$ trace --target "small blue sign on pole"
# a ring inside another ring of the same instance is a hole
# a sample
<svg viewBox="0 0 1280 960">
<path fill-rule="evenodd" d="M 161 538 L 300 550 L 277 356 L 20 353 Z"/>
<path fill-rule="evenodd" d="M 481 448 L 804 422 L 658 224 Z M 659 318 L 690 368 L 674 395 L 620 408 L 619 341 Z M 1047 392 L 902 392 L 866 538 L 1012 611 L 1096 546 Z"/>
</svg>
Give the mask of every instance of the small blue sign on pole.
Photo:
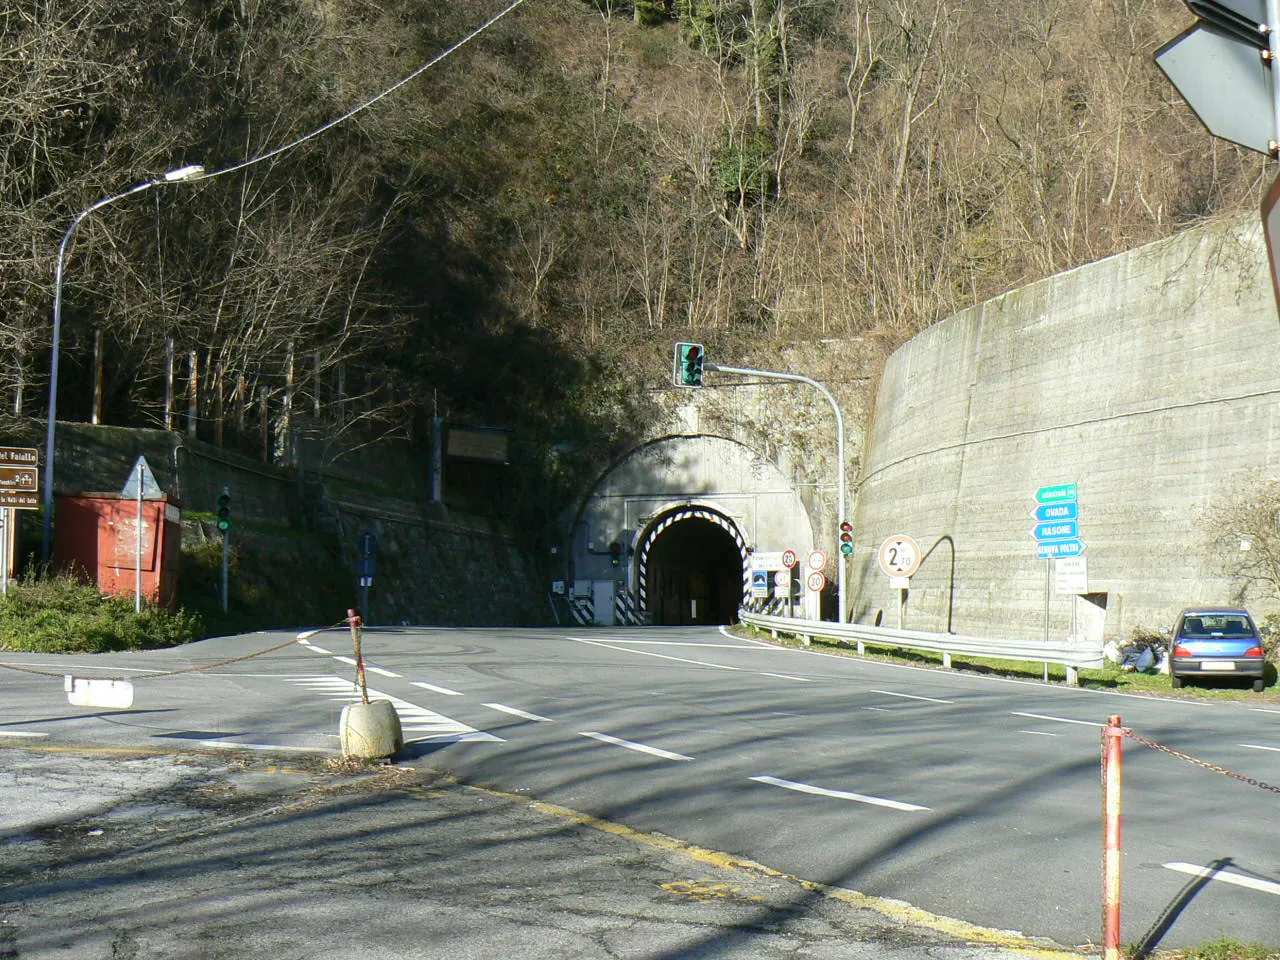
<svg viewBox="0 0 1280 960">
<path fill-rule="evenodd" d="M 1076 557 L 1084 553 L 1085 545 L 1078 539 L 1042 542 L 1037 544 L 1037 555 L 1039 559 L 1054 559 L 1062 557 Z"/>
<path fill-rule="evenodd" d="M 1054 503 L 1047 503 L 1038 505 L 1031 514 L 1034 519 L 1040 522 L 1074 520 L 1079 516 L 1077 501 L 1065 501 Z"/>
<path fill-rule="evenodd" d="M 1073 540 L 1078 537 L 1078 525 L 1075 520 L 1040 523 L 1032 528 L 1033 535 L 1038 542 Z"/>
</svg>

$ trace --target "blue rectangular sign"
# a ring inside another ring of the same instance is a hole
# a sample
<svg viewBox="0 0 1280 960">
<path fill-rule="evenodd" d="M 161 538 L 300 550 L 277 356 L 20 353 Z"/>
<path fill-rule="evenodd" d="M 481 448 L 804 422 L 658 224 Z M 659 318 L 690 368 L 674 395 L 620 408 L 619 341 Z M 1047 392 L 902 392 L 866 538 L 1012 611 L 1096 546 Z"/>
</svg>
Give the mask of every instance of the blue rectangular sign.
<svg viewBox="0 0 1280 960">
<path fill-rule="evenodd" d="M 1065 521 L 1056 521 L 1037 524 L 1032 530 L 1033 535 L 1039 542 L 1069 540 L 1077 539 L 1078 533 L 1078 524 L 1074 519 Z"/>
<path fill-rule="evenodd" d="M 1074 501 L 1047 503 L 1037 506 L 1032 513 L 1034 519 L 1041 522 L 1069 520 L 1076 520 L 1079 515 L 1078 503 Z"/>
<path fill-rule="evenodd" d="M 1042 542 L 1037 544 L 1037 556 L 1041 559 L 1048 559 L 1062 557 L 1073 557 L 1081 555 L 1085 551 L 1085 546 L 1080 540 L 1066 540 L 1062 541 Z"/>
</svg>

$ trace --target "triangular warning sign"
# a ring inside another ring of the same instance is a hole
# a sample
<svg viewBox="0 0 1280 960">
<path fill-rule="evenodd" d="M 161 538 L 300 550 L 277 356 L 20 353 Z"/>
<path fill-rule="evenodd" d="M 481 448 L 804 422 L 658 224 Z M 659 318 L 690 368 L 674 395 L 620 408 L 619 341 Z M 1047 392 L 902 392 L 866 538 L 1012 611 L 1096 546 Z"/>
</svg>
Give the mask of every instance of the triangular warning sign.
<svg viewBox="0 0 1280 960">
<path fill-rule="evenodd" d="M 161 499 L 164 495 L 158 484 L 152 471 L 144 456 L 139 456 L 121 493 L 122 497 L 133 499 L 137 499 L 141 489 L 141 498 L 145 500 Z"/>
</svg>

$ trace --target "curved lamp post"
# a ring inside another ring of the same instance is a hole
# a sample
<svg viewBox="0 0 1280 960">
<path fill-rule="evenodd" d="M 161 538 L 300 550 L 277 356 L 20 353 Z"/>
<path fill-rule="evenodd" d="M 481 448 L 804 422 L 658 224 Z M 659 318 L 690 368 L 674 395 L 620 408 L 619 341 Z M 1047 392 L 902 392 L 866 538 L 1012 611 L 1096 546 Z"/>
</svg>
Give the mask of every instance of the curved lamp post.
<svg viewBox="0 0 1280 960">
<path fill-rule="evenodd" d="M 55 274 L 55 295 L 54 299 L 48 415 L 44 472 L 42 562 L 47 565 L 51 559 L 53 508 L 54 441 L 55 433 L 61 317 L 62 284 L 65 257 L 72 236 L 83 219 L 94 211 L 123 198 L 162 184 L 201 178 L 205 172 L 203 165 L 193 164 L 174 169 L 158 177 L 135 186 L 125 191 L 98 201 L 76 215 L 64 234 L 59 249 Z"/>
</svg>

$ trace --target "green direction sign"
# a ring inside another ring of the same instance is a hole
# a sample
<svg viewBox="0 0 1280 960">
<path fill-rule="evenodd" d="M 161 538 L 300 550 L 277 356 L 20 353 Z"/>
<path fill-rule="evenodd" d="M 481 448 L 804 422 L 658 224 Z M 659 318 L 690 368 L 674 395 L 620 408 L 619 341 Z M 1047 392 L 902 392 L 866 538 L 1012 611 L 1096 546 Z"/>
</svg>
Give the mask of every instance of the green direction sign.
<svg viewBox="0 0 1280 960">
<path fill-rule="evenodd" d="M 1077 500 L 1077 484 L 1070 483 L 1041 487 L 1036 494 L 1036 500 L 1040 503 L 1053 503 Z"/>
</svg>

